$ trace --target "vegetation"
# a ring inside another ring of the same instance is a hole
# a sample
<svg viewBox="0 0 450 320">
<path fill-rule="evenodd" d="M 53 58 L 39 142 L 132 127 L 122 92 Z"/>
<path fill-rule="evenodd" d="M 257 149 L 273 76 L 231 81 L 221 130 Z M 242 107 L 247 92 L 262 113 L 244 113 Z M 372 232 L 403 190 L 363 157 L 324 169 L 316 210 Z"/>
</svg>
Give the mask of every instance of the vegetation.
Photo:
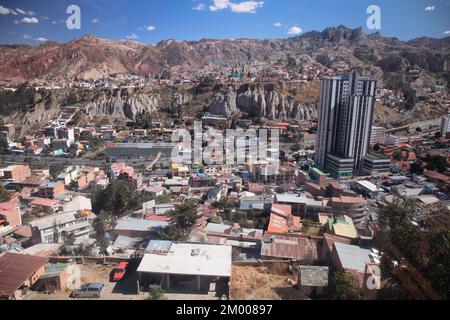
<svg viewBox="0 0 450 320">
<path fill-rule="evenodd" d="M 0 184 L 0 203 L 2 202 L 6 202 L 10 200 L 11 199 L 11 195 L 9 191 L 8 192 L 4 186 Z"/>
<path fill-rule="evenodd" d="M 174 210 L 170 211 L 167 215 L 171 220 L 170 225 L 160 232 L 161 237 L 173 241 L 186 241 L 195 224 L 198 216 L 198 201 L 194 200 L 189 200 L 191 201 L 184 202 L 178 205 L 176 205 Z"/>
<path fill-rule="evenodd" d="M 5 136 L 0 136 L 0 154 L 7 154 L 8 150 L 8 144 L 7 140 Z"/>
<path fill-rule="evenodd" d="M 426 157 L 425 162 L 427 163 L 426 168 L 428 170 L 436 171 L 442 173 L 446 172 L 449 166 L 448 165 L 448 161 L 446 157 L 438 155 L 433 156 L 428 154 Z"/>
<path fill-rule="evenodd" d="M 149 287 L 149 294 L 147 298 L 147 300 L 162 300 L 164 297 L 164 293 L 162 289 L 158 288 Z"/>
<path fill-rule="evenodd" d="M 411 220 L 415 211 L 415 203 L 410 200 L 397 197 L 394 202 L 381 208 L 379 217 L 380 229 L 378 239 L 380 247 L 383 253 L 381 261 L 381 270 L 384 282 L 379 297 L 388 299 L 393 296 L 408 297 L 416 299 L 435 298 L 439 297 L 447 300 L 450 296 L 450 289 L 447 285 L 450 281 L 450 258 L 448 254 L 450 247 L 450 232 L 448 227 L 432 218 L 427 218 L 419 225 Z"/>
<path fill-rule="evenodd" d="M 125 181 L 113 179 L 106 189 L 97 188 L 92 191 L 92 201 L 93 211 L 96 213 L 100 213 L 101 211 L 105 211 L 115 216 L 123 216 L 141 208 L 144 202 L 152 200 L 154 198 L 148 193 L 142 192 L 138 192 L 133 185 Z"/>
<path fill-rule="evenodd" d="M 144 110 L 144 111 L 137 113 L 135 120 L 135 128 L 139 128 L 146 129 L 146 130 L 151 129 L 151 125 L 153 121 L 153 117 L 152 117 L 151 113 L 148 112 Z"/>
<path fill-rule="evenodd" d="M 101 253 L 105 253 L 107 248 L 109 245 L 109 241 L 107 240 L 105 235 L 107 230 L 107 225 L 110 218 L 110 216 L 106 211 L 102 211 L 97 217 L 94 221 L 93 227 L 94 229 L 96 243 L 99 248 Z"/>
<path fill-rule="evenodd" d="M 330 287 L 329 298 L 332 300 L 365 300 L 366 296 L 360 287 L 357 281 L 352 274 L 344 272 L 336 272 L 332 277 L 330 283 Z"/>
</svg>

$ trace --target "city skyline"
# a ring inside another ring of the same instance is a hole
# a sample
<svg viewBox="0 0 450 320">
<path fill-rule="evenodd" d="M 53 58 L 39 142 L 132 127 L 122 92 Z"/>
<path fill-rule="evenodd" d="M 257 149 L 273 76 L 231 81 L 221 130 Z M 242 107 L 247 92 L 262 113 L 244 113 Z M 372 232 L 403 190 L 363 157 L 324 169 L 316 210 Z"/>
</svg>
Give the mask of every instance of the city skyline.
<svg viewBox="0 0 450 320">
<path fill-rule="evenodd" d="M 368 33 L 380 31 L 383 35 L 397 37 L 403 41 L 423 36 L 439 38 L 450 34 L 450 26 L 447 20 L 450 13 L 450 2 L 446 0 L 390 1 L 381 0 L 376 3 L 365 1 L 347 1 L 343 3 L 321 0 L 311 3 L 287 0 L 275 1 L 186 0 L 182 2 L 178 1 L 134 1 L 130 3 L 122 0 L 111 2 L 99 0 L 93 2 L 82 0 L 70 1 L 44 1 L 36 2 L 25 0 L 14 1 L 4 0 L 0 2 L 0 25 L 4 31 L 0 36 L 0 43 L 20 43 L 37 44 L 50 40 L 66 42 L 86 34 L 91 34 L 110 39 L 139 41 L 145 43 L 156 43 L 165 39 L 196 40 L 207 38 L 227 39 L 240 38 L 267 39 L 292 37 L 314 30 L 321 31 L 326 28 L 343 24 L 352 28 L 362 27 Z M 70 30 L 64 24 L 70 15 L 65 12 L 70 5 L 78 5 L 81 10 L 81 29 Z M 381 30 L 368 30 L 366 23 L 369 16 L 366 9 L 373 4 L 379 6 L 381 11 Z M 227 28 L 219 27 L 226 24 Z M 333 16 L 326 13 L 333 12 Z"/>
</svg>

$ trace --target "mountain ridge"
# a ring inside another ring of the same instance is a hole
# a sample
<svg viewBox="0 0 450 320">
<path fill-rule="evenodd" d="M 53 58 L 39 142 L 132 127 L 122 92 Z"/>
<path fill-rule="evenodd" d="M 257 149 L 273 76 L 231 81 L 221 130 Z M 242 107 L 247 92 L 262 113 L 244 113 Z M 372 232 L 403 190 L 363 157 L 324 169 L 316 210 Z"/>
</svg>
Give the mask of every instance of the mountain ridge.
<svg viewBox="0 0 450 320">
<path fill-rule="evenodd" d="M 0 45 L 0 81 L 20 81 L 36 79 L 51 79 L 80 77 L 88 79 L 105 77 L 113 73 L 134 73 L 144 76 L 157 74 L 165 71 L 198 73 L 207 74 L 213 68 L 229 68 L 235 66 L 265 67 L 278 66 L 287 70 L 297 72 L 306 61 L 317 62 L 329 68 L 334 61 L 343 61 L 355 68 L 371 69 L 368 74 L 386 80 L 383 73 L 403 71 L 417 66 L 427 72 L 436 73 L 448 72 L 448 64 L 450 48 L 450 37 L 438 38 L 422 37 L 404 42 L 395 38 L 385 37 L 378 33 L 366 34 L 361 27 L 353 29 L 341 25 L 327 28 L 322 31 L 311 31 L 298 36 L 285 39 L 213 39 L 207 38 L 196 41 L 187 41 L 170 39 L 161 41 L 156 44 L 146 44 L 134 41 L 111 40 L 88 34 L 64 43 L 50 41 L 37 46 L 27 45 Z M 402 70 L 395 70 L 394 66 L 401 66 Z"/>
</svg>

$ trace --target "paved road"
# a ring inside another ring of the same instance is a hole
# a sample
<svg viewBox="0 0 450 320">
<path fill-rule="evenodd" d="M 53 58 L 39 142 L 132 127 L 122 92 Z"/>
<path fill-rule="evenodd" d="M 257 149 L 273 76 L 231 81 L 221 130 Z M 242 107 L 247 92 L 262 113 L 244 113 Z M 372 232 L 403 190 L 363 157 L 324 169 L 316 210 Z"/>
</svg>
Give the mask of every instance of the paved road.
<svg viewBox="0 0 450 320">
<path fill-rule="evenodd" d="M 53 164 L 70 165 L 77 165 L 84 166 L 82 165 L 96 166 L 103 167 L 107 165 L 106 159 L 102 160 L 95 160 L 80 158 L 67 158 L 51 157 L 29 156 L 22 156 L 2 155 L 0 158 L 0 163 L 9 164 L 14 164 L 28 162 L 30 158 L 33 164 L 45 164 L 47 167 Z M 133 159 L 116 159 L 117 162 L 125 162 L 129 165 L 133 165 L 137 166 L 142 165 L 147 165 L 151 162 L 145 159 L 140 159 L 137 158 Z M 164 161 L 165 159 L 161 158 L 156 161 Z"/>
</svg>

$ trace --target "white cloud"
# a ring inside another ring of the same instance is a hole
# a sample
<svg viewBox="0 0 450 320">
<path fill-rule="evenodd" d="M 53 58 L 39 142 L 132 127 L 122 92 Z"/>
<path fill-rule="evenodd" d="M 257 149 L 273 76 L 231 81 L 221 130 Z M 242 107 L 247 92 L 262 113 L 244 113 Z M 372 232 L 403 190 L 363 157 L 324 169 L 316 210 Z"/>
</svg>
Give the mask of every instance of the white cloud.
<svg viewBox="0 0 450 320">
<path fill-rule="evenodd" d="M 213 0 L 213 5 L 210 6 L 209 9 L 214 12 L 226 9 L 230 9 L 232 12 L 239 13 L 256 13 L 257 8 L 262 8 L 264 5 L 264 1 L 246 1 L 238 3 L 231 2 L 230 0 Z"/>
<path fill-rule="evenodd" d="M 26 34 L 24 34 L 23 37 L 23 39 L 31 39 L 31 36 Z"/>
<path fill-rule="evenodd" d="M 0 13 L 1 15 L 5 15 L 12 14 L 11 9 L 4 7 L 0 5 Z"/>
<path fill-rule="evenodd" d="M 94 18 L 90 21 L 95 24 L 98 23 L 99 23 L 99 19 L 98 18 Z"/>
<path fill-rule="evenodd" d="M 289 29 L 288 34 L 291 35 L 295 35 L 299 34 L 303 31 L 300 27 L 296 26 L 293 26 Z"/>
<path fill-rule="evenodd" d="M 192 8 L 193 10 L 198 11 L 205 11 L 206 9 L 206 5 L 203 3 L 201 3 L 197 5 Z"/>
<path fill-rule="evenodd" d="M 276 27 L 283 27 L 284 25 L 280 22 L 275 22 L 273 25 Z"/>
<path fill-rule="evenodd" d="M 152 25 L 148 25 L 150 26 L 146 26 L 145 29 L 148 31 L 155 31 L 156 29 L 156 27 Z"/>
<path fill-rule="evenodd" d="M 36 14 L 36 13 L 32 11 L 28 11 L 27 14 L 31 16 L 37 15 Z"/>
<path fill-rule="evenodd" d="M 135 39 L 139 39 L 139 36 L 134 33 L 132 33 L 132 34 L 127 36 L 126 38 L 129 39 L 134 40 Z"/>
<path fill-rule="evenodd" d="M 450 30 L 448 30 L 444 32 L 444 34 L 449 35 L 450 35 Z"/>
<path fill-rule="evenodd" d="M 43 37 L 39 37 L 32 40 L 40 42 L 44 42 L 48 41 L 48 39 Z"/>
<path fill-rule="evenodd" d="M 57 21 L 52 21 L 53 26 L 54 25 L 57 24 Z"/>
<path fill-rule="evenodd" d="M 256 9 L 261 8 L 265 5 L 263 1 L 247 1 L 238 4 L 230 3 L 231 9 L 233 12 L 238 13 L 256 13 Z"/>
<path fill-rule="evenodd" d="M 434 11 L 435 10 L 435 6 L 433 5 L 434 6 L 429 6 L 425 7 L 425 9 L 423 10 L 428 11 Z"/>
<path fill-rule="evenodd" d="M 228 0 L 213 0 L 213 5 L 210 6 L 210 10 L 213 11 L 217 11 L 221 10 L 226 9 L 230 6 L 230 1 Z"/>
<path fill-rule="evenodd" d="M 16 11 L 21 14 L 24 15 L 26 15 L 26 12 L 19 8 L 16 8 Z"/>
<path fill-rule="evenodd" d="M 31 24 L 38 24 L 39 22 L 39 20 L 38 19 L 34 17 L 31 18 L 27 17 L 26 17 L 21 20 L 15 20 L 15 23 L 18 24 L 22 23 Z"/>
</svg>

